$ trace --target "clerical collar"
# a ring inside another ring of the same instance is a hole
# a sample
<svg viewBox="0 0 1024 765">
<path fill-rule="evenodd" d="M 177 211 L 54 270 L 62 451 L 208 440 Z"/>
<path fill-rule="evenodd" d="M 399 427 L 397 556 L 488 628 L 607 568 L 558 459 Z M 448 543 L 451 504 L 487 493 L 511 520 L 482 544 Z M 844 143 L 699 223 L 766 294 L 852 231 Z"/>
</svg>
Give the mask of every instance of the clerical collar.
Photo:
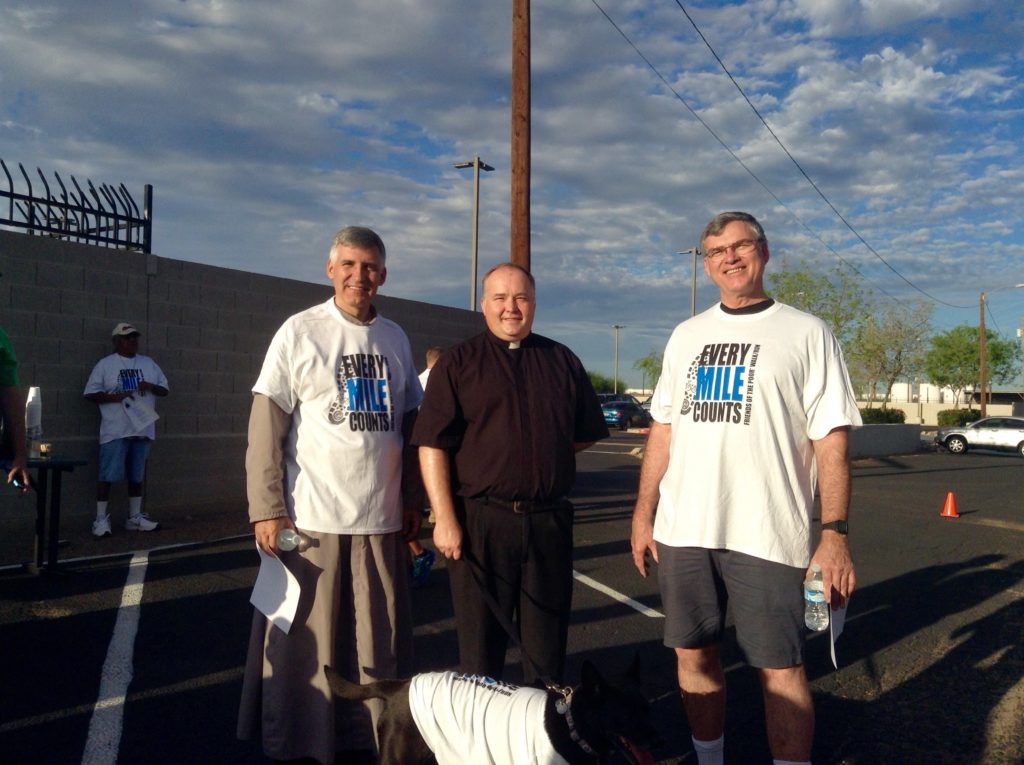
<svg viewBox="0 0 1024 765">
<path fill-rule="evenodd" d="M 497 336 L 488 328 L 486 332 L 489 341 L 493 343 L 509 350 L 515 350 L 530 344 L 531 333 L 519 340 L 507 341 Z"/>
<path fill-rule="evenodd" d="M 775 304 L 774 299 L 769 298 L 758 303 L 738 308 L 731 308 L 720 303 L 721 310 L 727 314 L 732 315 L 746 315 L 759 313 L 766 310 Z"/>
</svg>

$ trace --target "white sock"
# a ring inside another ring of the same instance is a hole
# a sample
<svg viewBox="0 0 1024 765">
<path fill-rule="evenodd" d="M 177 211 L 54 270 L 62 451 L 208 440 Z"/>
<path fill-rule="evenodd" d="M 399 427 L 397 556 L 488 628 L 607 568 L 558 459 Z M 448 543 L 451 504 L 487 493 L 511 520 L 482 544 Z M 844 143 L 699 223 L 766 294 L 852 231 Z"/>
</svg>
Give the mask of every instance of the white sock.
<svg viewBox="0 0 1024 765">
<path fill-rule="evenodd" d="M 701 741 L 691 736 L 692 741 L 697 755 L 698 765 L 724 765 L 724 734 L 717 739 L 710 741 Z"/>
<path fill-rule="evenodd" d="M 774 759 L 773 761 L 773 765 L 811 765 L 811 761 L 789 761 Z"/>
<path fill-rule="evenodd" d="M 97 501 L 97 520 L 101 520 L 107 516 L 108 501 Z"/>
<path fill-rule="evenodd" d="M 129 514 L 131 518 L 141 514 L 142 496 L 136 497 L 129 497 Z"/>
</svg>

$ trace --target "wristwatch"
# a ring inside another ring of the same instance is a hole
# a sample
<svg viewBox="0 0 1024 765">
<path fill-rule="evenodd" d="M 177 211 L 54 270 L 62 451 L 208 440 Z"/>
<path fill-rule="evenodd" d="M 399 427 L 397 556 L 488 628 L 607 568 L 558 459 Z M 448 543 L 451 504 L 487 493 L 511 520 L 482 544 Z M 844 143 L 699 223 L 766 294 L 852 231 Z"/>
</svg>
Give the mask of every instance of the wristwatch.
<svg viewBox="0 0 1024 765">
<path fill-rule="evenodd" d="M 842 535 L 848 535 L 849 531 L 848 521 L 844 520 L 838 520 L 821 524 L 821 530 L 830 530 L 838 533 Z"/>
</svg>

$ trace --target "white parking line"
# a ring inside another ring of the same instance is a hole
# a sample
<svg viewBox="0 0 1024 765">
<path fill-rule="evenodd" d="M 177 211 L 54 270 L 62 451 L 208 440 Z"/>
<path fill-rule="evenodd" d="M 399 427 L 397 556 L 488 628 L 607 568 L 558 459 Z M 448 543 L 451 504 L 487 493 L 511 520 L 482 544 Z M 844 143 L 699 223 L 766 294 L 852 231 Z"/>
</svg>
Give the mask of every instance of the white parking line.
<svg viewBox="0 0 1024 765">
<path fill-rule="evenodd" d="M 607 595 L 615 600 L 628 606 L 646 616 L 653 618 L 664 618 L 663 614 L 640 603 L 618 592 L 595 580 L 574 570 L 573 575 L 576 580 L 594 589 Z"/>
<path fill-rule="evenodd" d="M 134 554 L 130 563 L 116 622 L 102 671 L 99 695 L 90 721 L 88 737 L 82 759 L 83 765 L 111 765 L 117 762 L 122 730 L 125 697 L 132 678 L 134 644 L 137 631 L 146 570 L 148 565 L 148 552 L 141 551 Z"/>
<path fill-rule="evenodd" d="M 128 703 L 169 696 L 228 683 L 241 681 L 245 667 L 239 666 L 230 669 L 208 674 L 201 677 L 187 679 L 173 684 L 132 693 L 125 701 Z M 83 704 L 73 707 L 69 707 L 34 716 L 0 724 L 0 735 L 86 714 L 94 710 L 96 704 Z"/>
</svg>

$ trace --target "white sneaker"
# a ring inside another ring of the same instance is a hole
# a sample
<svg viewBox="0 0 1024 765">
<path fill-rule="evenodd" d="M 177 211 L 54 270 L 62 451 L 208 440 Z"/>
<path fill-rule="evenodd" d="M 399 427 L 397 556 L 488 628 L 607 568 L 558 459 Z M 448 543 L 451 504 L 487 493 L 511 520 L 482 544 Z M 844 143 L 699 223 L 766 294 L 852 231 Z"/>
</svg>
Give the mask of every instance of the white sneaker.
<svg viewBox="0 0 1024 765">
<path fill-rule="evenodd" d="M 125 527 L 127 531 L 152 531 L 158 529 L 159 523 L 151 520 L 144 514 L 141 513 L 135 516 L 131 516 L 127 519 Z"/>
<path fill-rule="evenodd" d="M 99 538 L 112 535 L 112 533 L 109 514 L 93 521 L 92 528 L 92 535 Z"/>
</svg>

